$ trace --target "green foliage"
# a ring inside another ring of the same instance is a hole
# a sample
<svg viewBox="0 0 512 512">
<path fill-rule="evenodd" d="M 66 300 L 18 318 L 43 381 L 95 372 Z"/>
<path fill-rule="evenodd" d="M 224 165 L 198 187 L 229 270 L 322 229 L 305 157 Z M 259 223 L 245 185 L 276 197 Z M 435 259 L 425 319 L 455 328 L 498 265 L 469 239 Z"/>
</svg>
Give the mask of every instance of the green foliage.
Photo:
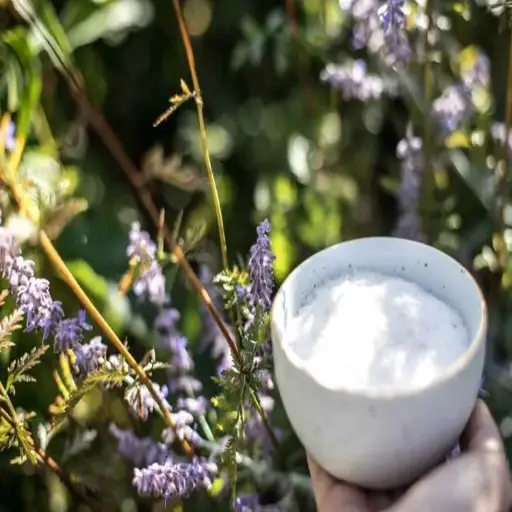
<svg viewBox="0 0 512 512">
<path fill-rule="evenodd" d="M 15 394 L 15 384 L 23 382 L 33 382 L 37 381 L 34 377 L 28 374 L 35 366 L 41 363 L 41 357 L 45 354 L 49 347 L 48 345 L 42 344 L 35 347 L 29 352 L 18 359 L 12 361 L 8 368 L 8 374 L 6 386 L 6 390 L 12 394 Z"/>
</svg>

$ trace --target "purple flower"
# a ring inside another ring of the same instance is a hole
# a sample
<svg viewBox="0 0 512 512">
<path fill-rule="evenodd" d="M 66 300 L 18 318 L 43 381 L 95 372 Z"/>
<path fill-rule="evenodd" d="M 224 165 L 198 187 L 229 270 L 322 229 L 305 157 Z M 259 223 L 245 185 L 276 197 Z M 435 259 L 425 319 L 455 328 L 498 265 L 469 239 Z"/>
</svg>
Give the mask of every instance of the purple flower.
<svg viewBox="0 0 512 512">
<path fill-rule="evenodd" d="M 471 89 L 477 86 L 486 87 L 490 86 L 490 62 L 487 56 L 482 52 L 478 52 L 476 60 L 471 68 L 463 70 L 462 75 L 463 80 L 466 86 Z"/>
<path fill-rule="evenodd" d="M 139 438 L 133 434 L 132 430 L 123 430 L 117 427 L 114 423 L 109 424 L 109 432 L 115 437 L 118 442 L 118 450 L 122 457 L 129 461 L 135 466 L 148 466 L 154 463 L 163 463 L 172 455 L 165 444 L 159 442 L 155 442 L 150 438 Z"/>
<path fill-rule="evenodd" d="M 460 127 L 467 117 L 472 114 L 473 108 L 471 90 L 463 83 L 461 83 L 447 88 L 440 97 L 435 100 L 432 105 L 432 115 L 442 130 L 445 135 L 448 135 Z"/>
<path fill-rule="evenodd" d="M 194 418 L 192 414 L 185 410 L 181 410 L 171 414 L 174 424 L 173 428 L 168 427 L 162 431 L 162 438 L 166 444 L 172 444 L 177 439 L 181 441 L 186 440 L 194 444 L 200 444 L 202 440 L 200 436 L 195 429 Z"/>
<path fill-rule="evenodd" d="M 171 346 L 172 354 L 170 360 L 171 369 L 173 373 L 178 374 L 182 374 L 191 372 L 194 368 L 194 363 L 188 351 L 187 347 L 188 343 L 188 339 L 184 336 L 180 336 L 175 338 L 172 348 Z"/>
<path fill-rule="evenodd" d="M 232 366 L 233 364 L 230 348 L 225 338 L 211 314 L 205 306 L 201 304 L 202 331 L 200 341 L 200 346 L 203 351 L 210 346 L 212 358 L 219 361 L 217 372 L 217 377 L 226 369 Z M 213 303 L 218 310 L 223 310 L 222 297 L 218 289 L 213 282 L 213 276 L 208 267 L 202 265 L 199 270 L 199 277 L 206 289 Z M 227 326 L 232 338 L 234 333 L 231 326 Z M 246 293 L 243 294 L 245 299 Z"/>
<path fill-rule="evenodd" d="M 155 321 L 155 329 L 157 333 L 158 344 L 170 350 L 170 354 L 169 363 L 170 363 L 168 388 L 171 393 L 182 391 L 187 393 L 201 391 L 202 387 L 201 382 L 196 379 L 191 375 L 195 367 L 194 362 L 188 351 L 188 339 L 179 332 L 175 324 L 179 318 L 179 313 L 176 309 L 168 307 L 162 310 Z"/>
<path fill-rule="evenodd" d="M 387 0 L 381 15 L 382 28 L 384 32 L 384 40 L 386 44 L 387 52 L 387 60 L 389 65 L 393 65 L 396 61 L 406 61 L 410 59 L 412 51 L 406 34 L 404 29 L 406 16 L 403 10 L 404 4 L 404 0 Z"/>
<path fill-rule="evenodd" d="M 250 283 L 248 291 L 248 301 L 253 311 L 259 307 L 259 314 L 269 312 L 271 305 L 271 296 L 273 291 L 274 285 L 273 264 L 275 257 L 271 250 L 271 243 L 269 235 L 271 228 L 270 223 L 266 219 L 257 226 L 257 240 L 250 250 L 249 267 Z"/>
<path fill-rule="evenodd" d="M 97 370 L 101 364 L 99 360 L 105 358 L 107 349 L 106 345 L 102 343 L 102 339 L 101 336 L 97 336 L 92 338 L 89 343 L 80 345 L 76 351 L 76 366 L 80 374 L 87 374 Z"/>
<path fill-rule="evenodd" d="M 217 466 L 212 462 L 202 460 L 195 458 L 191 463 L 175 460 L 169 458 L 164 464 L 153 463 L 149 467 L 141 469 L 135 468 L 134 473 L 133 484 L 140 496 L 147 496 L 167 499 L 178 497 L 186 498 L 196 489 L 201 488 L 209 489 L 212 484 L 212 480 L 218 471 Z"/>
<path fill-rule="evenodd" d="M 205 415 L 208 409 L 209 401 L 205 397 L 199 396 L 201 397 L 196 397 L 178 398 L 176 406 L 179 409 L 185 410 L 194 416 L 198 416 Z"/>
<path fill-rule="evenodd" d="M 416 240 L 423 240 L 424 236 L 421 231 L 419 218 L 417 213 L 419 196 L 421 184 L 421 175 L 423 167 L 422 144 L 422 139 L 415 137 L 407 137 L 399 142 L 397 149 L 397 156 L 402 161 L 401 180 L 397 196 L 399 205 L 400 213 L 397 225 L 394 231 L 395 236 Z"/>
<path fill-rule="evenodd" d="M 140 222 L 133 222 L 129 234 L 129 244 L 127 248 L 127 255 L 129 259 L 136 258 L 141 262 L 152 262 L 156 257 L 156 253 L 157 249 L 156 244 L 152 241 L 148 232 L 141 230 Z"/>
<path fill-rule="evenodd" d="M 53 332 L 55 336 L 54 348 L 57 350 L 69 348 L 75 348 L 82 338 L 82 331 L 91 328 L 85 321 L 85 312 L 80 313 L 78 319 L 63 320 L 64 314 L 61 303 L 52 299 L 50 292 L 50 284 L 48 280 L 36 277 L 34 271 L 34 262 L 24 258 L 15 244 L 13 235 L 4 227 L 0 227 L 0 274 L 8 280 L 9 289 L 15 297 L 17 307 L 25 316 L 27 332 L 37 330 L 42 332 L 43 342 Z"/>
<path fill-rule="evenodd" d="M 84 331 L 88 331 L 92 328 L 86 321 L 86 314 L 84 310 L 80 310 L 77 317 L 68 319 L 61 320 L 55 327 L 54 338 L 54 352 L 64 352 L 69 349 L 76 350 L 78 349 L 83 339 Z"/>
<path fill-rule="evenodd" d="M 404 4 L 404 0 L 387 0 L 381 18 L 383 30 L 386 32 L 390 30 L 396 31 L 402 29 L 405 24 L 406 18 L 404 11 L 403 13 Z"/>
<path fill-rule="evenodd" d="M 179 333 L 176 325 L 179 320 L 181 315 L 177 309 L 168 306 L 161 310 L 155 321 L 154 327 L 157 332 L 159 344 L 164 348 L 172 349 L 175 343 L 175 339 L 179 336 Z"/>
<path fill-rule="evenodd" d="M 29 331 L 46 328 L 51 314 L 53 303 L 49 289 L 50 282 L 43 278 L 32 277 L 18 287 L 17 294 L 17 305 L 21 312 L 25 313 L 26 321 L 26 330 Z"/>
<path fill-rule="evenodd" d="M 380 3 L 379 0 L 340 0 L 340 6 L 352 16 L 354 24 L 352 34 L 352 45 L 355 50 L 360 50 L 365 47 L 372 53 L 377 53 L 382 49 L 384 44 L 382 28 L 378 13 Z"/>
<path fill-rule="evenodd" d="M 16 145 L 16 135 L 15 137 L 16 128 L 15 124 L 13 121 L 9 121 L 7 128 L 5 140 L 5 147 L 8 152 L 12 152 L 14 149 Z"/>
<path fill-rule="evenodd" d="M 342 91 L 344 99 L 348 100 L 355 99 L 365 102 L 371 100 L 375 100 L 380 99 L 384 91 L 384 84 L 381 78 L 368 74 L 365 61 L 361 60 L 357 60 L 352 62 L 348 62 L 343 65 L 328 64 L 320 76 L 321 80 L 329 83 L 338 89 Z"/>
<path fill-rule="evenodd" d="M 134 414 L 144 420 L 148 419 L 149 414 L 153 412 L 157 406 L 152 395 L 145 385 L 143 385 L 130 387 L 126 393 L 125 398 L 128 403 L 130 408 Z M 166 386 L 161 387 L 155 383 L 152 384 L 164 402 L 168 394 L 168 390 Z"/>
<path fill-rule="evenodd" d="M 236 496 L 235 503 L 234 512 L 261 512 L 262 508 L 257 494 L 252 494 L 250 495 Z"/>
<path fill-rule="evenodd" d="M 166 282 L 160 266 L 156 258 L 157 254 L 157 248 L 147 232 L 140 229 L 140 223 L 134 222 L 131 227 L 129 235 L 129 243 L 127 249 L 127 256 L 133 262 L 140 265 L 141 274 L 137 276 L 133 286 L 134 295 L 147 298 L 151 302 L 158 305 L 163 305 L 167 299 L 165 291 Z"/>
<path fill-rule="evenodd" d="M 166 282 L 160 266 L 155 260 L 148 269 L 142 273 L 140 277 L 135 280 L 133 287 L 134 295 L 146 297 L 149 301 L 157 305 L 163 305 L 166 300 L 165 286 Z"/>
</svg>

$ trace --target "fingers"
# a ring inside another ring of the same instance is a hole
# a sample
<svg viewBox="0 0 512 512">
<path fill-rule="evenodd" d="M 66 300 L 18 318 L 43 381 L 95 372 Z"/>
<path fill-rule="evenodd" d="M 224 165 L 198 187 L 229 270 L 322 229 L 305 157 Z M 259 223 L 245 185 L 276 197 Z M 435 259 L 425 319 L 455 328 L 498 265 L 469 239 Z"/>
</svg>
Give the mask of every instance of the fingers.
<svg viewBox="0 0 512 512">
<path fill-rule="evenodd" d="M 318 512 L 370 512 L 365 494 L 355 486 L 336 480 L 313 460 L 309 454 L 307 454 L 307 459 L 313 486 Z"/>
<path fill-rule="evenodd" d="M 486 404 L 482 401 L 478 400 L 468 422 L 465 430 L 462 435 L 460 443 L 462 451 L 474 451 L 503 452 L 503 445 L 498 428 Z"/>
</svg>

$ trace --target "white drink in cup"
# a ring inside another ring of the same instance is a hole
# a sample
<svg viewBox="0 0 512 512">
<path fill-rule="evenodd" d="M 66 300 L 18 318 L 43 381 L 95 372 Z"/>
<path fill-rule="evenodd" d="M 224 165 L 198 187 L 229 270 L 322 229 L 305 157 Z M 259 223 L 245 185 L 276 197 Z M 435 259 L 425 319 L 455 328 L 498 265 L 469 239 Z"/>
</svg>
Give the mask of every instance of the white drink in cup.
<svg viewBox="0 0 512 512">
<path fill-rule="evenodd" d="M 469 273 L 452 258 L 430 246 L 402 239 L 379 237 L 355 240 L 335 245 L 312 256 L 293 271 L 277 293 L 272 310 L 271 326 L 277 386 L 290 422 L 304 446 L 320 465 L 337 478 L 371 489 L 390 489 L 409 484 L 442 460 L 456 443 L 470 415 L 479 390 L 484 363 L 487 320 L 486 306 L 480 289 Z"/>
</svg>

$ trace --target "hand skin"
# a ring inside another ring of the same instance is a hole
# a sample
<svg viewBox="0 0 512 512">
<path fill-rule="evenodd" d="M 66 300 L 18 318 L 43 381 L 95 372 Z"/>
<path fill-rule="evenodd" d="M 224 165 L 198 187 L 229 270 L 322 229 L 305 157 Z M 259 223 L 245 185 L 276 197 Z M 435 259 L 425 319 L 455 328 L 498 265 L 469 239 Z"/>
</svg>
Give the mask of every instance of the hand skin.
<svg viewBox="0 0 512 512">
<path fill-rule="evenodd" d="M 308 463 L 312 480 L 318 512 L 509 512 L 512 508 L 512 484 L 507 461 L 498 429 L 486 405 L 480 399 L 476 404 L 460 442 L 462 454 L 434 469 L 404 491 L 386 492 L 367 491 L 334 479 L 326 472 L 308 455 Z"/>
</svg>

